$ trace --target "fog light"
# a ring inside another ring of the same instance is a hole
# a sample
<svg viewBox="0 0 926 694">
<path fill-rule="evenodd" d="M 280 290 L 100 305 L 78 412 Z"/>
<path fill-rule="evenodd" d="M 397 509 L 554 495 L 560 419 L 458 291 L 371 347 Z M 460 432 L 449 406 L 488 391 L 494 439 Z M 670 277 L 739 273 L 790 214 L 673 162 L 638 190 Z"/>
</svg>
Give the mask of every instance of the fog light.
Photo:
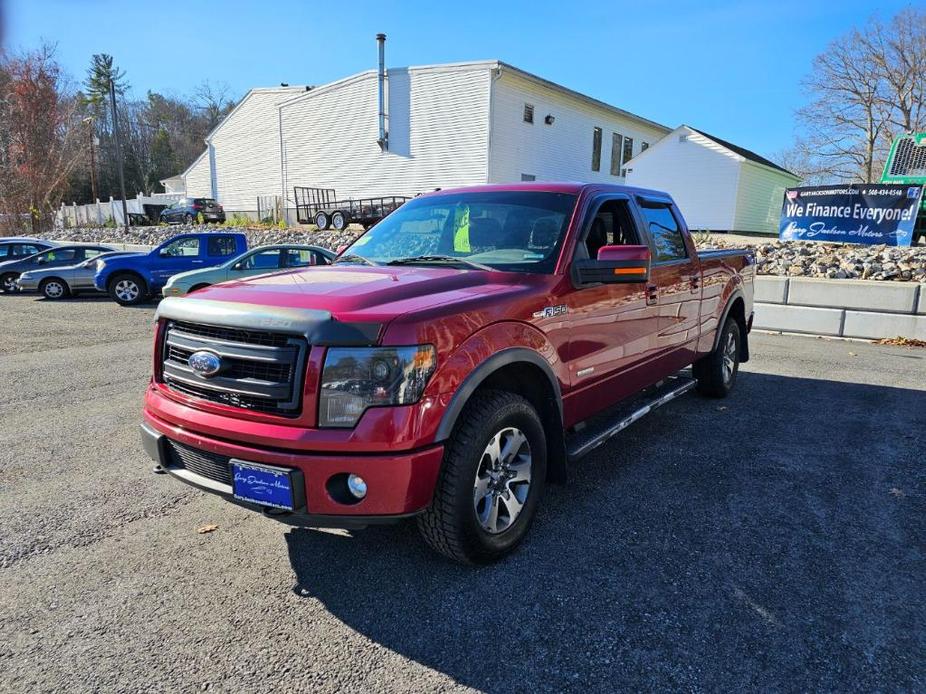
<svg viewBox="0 0 926 694">
<path fill-rule="evenodd" d="M 349 474 L 347 481 L 347 485 L 350 492 L 356 499 L 363 499 L 367 493 L 367 484 L 363 478 L 354 474 Z"/>
</svg>

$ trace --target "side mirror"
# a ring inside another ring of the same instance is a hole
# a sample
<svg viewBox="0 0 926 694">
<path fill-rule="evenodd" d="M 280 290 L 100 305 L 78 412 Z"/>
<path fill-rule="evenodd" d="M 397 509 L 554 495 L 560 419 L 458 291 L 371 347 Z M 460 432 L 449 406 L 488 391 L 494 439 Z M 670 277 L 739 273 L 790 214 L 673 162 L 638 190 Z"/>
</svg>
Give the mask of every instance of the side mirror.
<svg viewBox="0 0 926 694">
<path fill-rule="evenodd" d="M 600 247 L 597 259 L 582 259 L 575 262 L 576 274 L 580 284 L 606 283 L 642 283 L 648 281 L 650 258 L 650 252 L 648 246 L 638 245 L 617 245 Z"/>
</svg>

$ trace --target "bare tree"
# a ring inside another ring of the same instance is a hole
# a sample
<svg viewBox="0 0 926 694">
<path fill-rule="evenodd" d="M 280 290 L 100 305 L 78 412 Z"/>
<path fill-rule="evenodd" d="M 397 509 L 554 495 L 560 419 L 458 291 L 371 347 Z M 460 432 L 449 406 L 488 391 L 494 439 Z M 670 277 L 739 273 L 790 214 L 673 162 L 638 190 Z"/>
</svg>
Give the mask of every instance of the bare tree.
<svg viewBox="0 0 926 694">
<path fill-rule="evenodd" d="M 800 161 L 801 172 L 811 180 L 861 181 L 870 182 L 877 180 L 885 162 L 891 142 L 899 134 L 926 129 L 926 11 L 909 8 L 900 12 L 886 24 L 876 17 L 870 19 L 862 29 L 855 29 L 829 44 L 824 52 L 815 58 L 812 73 L 803 81 L 811 102 L 796 113 L 802 131 L 789 155 Z"/>
<path fill-rule="evenodd" d="M 26 214 L 34 231 L 49 225 L 55 210 L 60 203 L 69 177 L 81 160 L 83 153 L 79 144 L 82 126 L 80 100 L 55 59 L 53 46 L 47 44 L 34 51 L 0 57 L 1 88 L 0 140 L 3 150 L 0 154 L 0 215 L 8 222 L 22 220 Z"/>
<path fill-rule="evenodd" d="M 868 58 L 874 66 L 882 83 L 879 95 L 882 107 L 889 115 L 889 122 L 896 134 L 913 132 L 926 127 L 926 11 L 907 8 L 899 13 L 886 25 L 878 19 L 872 19 L 862 39 L 864 48 Z"/>
<path fill-rule="evenodd" d="M 193 96 L 194 101 L 201 111 L 206 120 L 208 132 L 215 128 L 234 106 L 234 101 L 229 97 L 230 89 L 227 83 L 205 80 L 195 88 Z"/>
<path fill-rule="evenodd" d="M 872 181 L 875 174 L 875 152 L 882 135 L 888 126 L 889 112 L 885 107 L 882 95 L 881 75 L 864 46 L 863 38 L 858 30 L 854 30 L 845 37 L 832 42 L 825 51 L 814 59 L 813 71 L 803 84 L 813 99 L 811 103 L 798 111 L 798 118 L 807 130 L 804 143 L 808 156 L 815 161 L 820 172 L 838 180 L 851 180 Z"/>
</svg>

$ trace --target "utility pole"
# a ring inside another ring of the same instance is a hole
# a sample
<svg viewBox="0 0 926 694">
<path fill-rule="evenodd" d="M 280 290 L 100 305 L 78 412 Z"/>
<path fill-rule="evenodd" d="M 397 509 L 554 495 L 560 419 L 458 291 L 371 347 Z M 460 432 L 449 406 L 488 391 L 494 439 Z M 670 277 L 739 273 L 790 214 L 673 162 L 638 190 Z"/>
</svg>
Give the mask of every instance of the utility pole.
<svg viewBox="0 0 926 694">
<path fill-rule="evenodd" d="M 95 135 L 93 126 L 94 120 L 94 116 L 89 116 L 83 119 L 84 123 L 88 124 L 88 129 L 90 152 L 90 162 L 91 168 L 90 172 L 91 178 L 91 182 L 92 198 L 94 202 L 98 200 L 96 177 L 95 148 Z"/>
<path fill-rule="evenodd" d="M 114 80 L 110 79 L 110 95 L 112 111 L 113 127 L 116 144 L 120 187 L 121 194 L 124 225 L 125 232 L 129 231 L 129 221 L 127 209 L 126 195 L 124 177 L 123 153 L 120 129 L 118 123 Z"/>
</svg>

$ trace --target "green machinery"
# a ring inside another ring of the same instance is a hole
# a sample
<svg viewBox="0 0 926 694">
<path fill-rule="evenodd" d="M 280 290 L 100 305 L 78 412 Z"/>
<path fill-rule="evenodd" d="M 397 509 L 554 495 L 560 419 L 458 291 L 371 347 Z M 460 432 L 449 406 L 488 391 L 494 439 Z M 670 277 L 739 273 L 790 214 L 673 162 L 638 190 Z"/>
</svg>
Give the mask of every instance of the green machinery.
<svg viewBox="0 0 926 694">
<path fill-rule="evenodd" d="M 922 185 L 926 186 L 926 132 L 900 136 L 893 143 L 882 176 L 881 183 L 887 183 Z M 926 237 L 926 194 L 924 194 L 921 203 L 921 207 L 917 219 L 913 237 L 913 245 L 917 243 L 919 238 Z"/>
</svg>

